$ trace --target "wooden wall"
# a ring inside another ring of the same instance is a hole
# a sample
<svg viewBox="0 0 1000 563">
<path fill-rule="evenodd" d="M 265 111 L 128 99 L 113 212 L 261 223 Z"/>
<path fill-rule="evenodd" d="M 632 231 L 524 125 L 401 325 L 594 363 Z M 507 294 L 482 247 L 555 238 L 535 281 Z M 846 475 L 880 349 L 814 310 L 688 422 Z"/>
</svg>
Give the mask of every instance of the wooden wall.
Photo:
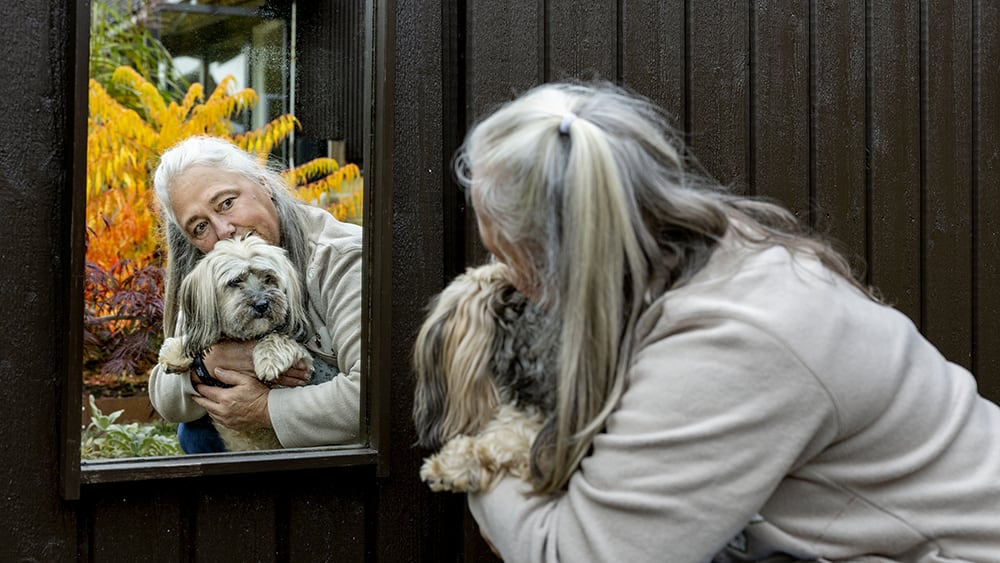
<svg viewBox="0 0 1000 563">
<path fill-rule="evenodd" d="M 297 136 L 314 142 L 332 140 L 344 142 L 344 161 L 361 165 L 364 157 L 364 101 L 363 88 L 365 81 L 364 47 L 365 23 L 365 0 L 339 0 L 335 2 L 300 2 L 297 7 L 296 54 L 296 116 L 303 125 Z M 299 162 L 305 161 L 300 154 Z"/>
<path fill-rule="evenodd" d="M 60 454 L 65 353 L 74 331 L 65 315 L 71 308 L 71 243 L 74 218 L 71 193 L 73 104 L 78 99 L 71 56 L 76 29 L 71 7 L 54 0 L 18 0 L 7 4 L 0 28 L 8 37 L 0 51 L 0 97 L 5 109 L 0 115 L 4 135 L 0 135 L 0 303 L 0 385 L 4 390 L 4 406 L 0 430 L 0 560 L 74 561 L 77 548 L 76 518 L 73 509 L 62 504 Z"/>
<path fill-rule="evenodd" d="M 462 196 L 452 182 L 449 161 L 468 123 L 497 103 L 539 82 L 563 78 L 599 77 L 623 82 L 666 105 L 708 171 L 742 191 L 778 198 L 868 264 L 868 276 L 952 359 L 975 370 L 985 394 L 1000 400 L 997 189 L 999 8 L 984 0 L 695 2 L 691 0 L 466 0 L 382 0 L 375 85 L 385 97 L 375 127 L 377 193 L 368 200 L 380 206 L 371 228 L 382 235 L 369 268 L 385 282 L 373 290 L 378 304 L 374 340 L 392 344 L 373 364 L 389 385 L 374 401 L 372 410 L 388 424 L 388 440 L 379 444 L 381 465 L 242 473 L 82 485 L 79 501 L 64 499 L 63 433 L 80 415 L 63 408 L 73 340 L 79 338 L 79 210 L 73 203 L 80 131 L 73 112 L 85 100 L 73 59 L 82 25 L 62 0 L 12 0 L 5 5 L 0 94 L 7 108 L 0 116 L 6 134 L 0 140 L 0 289 L 6 309 L 0 317 L 0 378 L 6 398 L 0 433 L 0 560 L 37 561 L 456 561 L 491 560 L 465 514 L 462 497 L 430 494 L 415 476 L 422 455 L 413 445 L 409 351 L 426 302 L 469 257 L 480 253 Z"/>
<path fill-rule="evenodd" d="M 909 316 L 948 358 L 973 370 L 987 396 L 1000 401 L 1000 225 L 999 152 L 994 148 L 1000 137 L 1000 16 L 996 3 L 975 0 L 902 2 L 774 0 L 743 2 L 695 2 L 688 0 L 547 1 L 531 2 L 473 0 L 467 3 L 465 30 L 466 117 L 472 118 L 532 85 L 554 79 L 595 77 L 623 83 L 666 107 L 697 157 L 712 175 L 742 192 L 775 198 L 819 230 L 832 236 L 886 298 Z"/>
</svg>

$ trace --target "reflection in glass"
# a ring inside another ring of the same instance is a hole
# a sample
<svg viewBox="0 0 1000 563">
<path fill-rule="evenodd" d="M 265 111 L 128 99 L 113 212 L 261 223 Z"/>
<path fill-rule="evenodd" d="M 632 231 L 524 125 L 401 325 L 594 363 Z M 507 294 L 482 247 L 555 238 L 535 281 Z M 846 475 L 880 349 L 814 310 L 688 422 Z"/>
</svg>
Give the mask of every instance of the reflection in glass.
<svg viewBox="0 0 1000 563">
<path fill-rule="evenodd" d="M 92 3 L 90 117 L 88 125 L 88 208 L 83 417 L 82 458 L 91 459 L 181 454 L 176 447 L 175 425 L 161 421 L 145 396 L 146 381 L 161 342 L 164 251 L 159 245 L 158 219 L 153 208 L 149 175 L 160 151 L 195 131 L 194 121 L 211 116 L 229 129 L 222 135 L 241 139 L 267 154 L 285 170 L 298 198 L 325 208 L 342 220 L 360 224 L 362 213 L 361 142 L 349 130 L 329 131 L 319 121 L 302 119 L 315 103 L 296 103 L 296 83 L 317 84 L 309 64 L 295 63 L 297 28 L 296 3 L 285 0 L 143 1 L 120 2 L 96 0 Z M 320 89 L 315 87 L 300 98 L 314 102 Z M 185 108 L 177 116 L 157 106 Z M 360 81 L 348 90 L 361 91 Z"/>
<path fill-rule="evenodd" d="M 189 83 L 201 83 L 210 93 L 228 76 L 234 77 L 236 88 L 250 88 L 258 94 L 257 104 L 235 117 L 235 127 L 240 132 L 261 127 L 282 115 L 290 113 L 292 105 L 291 52 L 293 48 L 291 31 L 294 15 L 289 8 L 286 13 L 265 5 L 264 0 L 252 0 L 220 6 L 202 2 L 183 2 L 156 5 L 153 10 L 160 41 L 171 54 L 174 66 Z M 283 145 L 280 152 L 286 162 L 291 162 L 288 147 Z"/>
</svg>

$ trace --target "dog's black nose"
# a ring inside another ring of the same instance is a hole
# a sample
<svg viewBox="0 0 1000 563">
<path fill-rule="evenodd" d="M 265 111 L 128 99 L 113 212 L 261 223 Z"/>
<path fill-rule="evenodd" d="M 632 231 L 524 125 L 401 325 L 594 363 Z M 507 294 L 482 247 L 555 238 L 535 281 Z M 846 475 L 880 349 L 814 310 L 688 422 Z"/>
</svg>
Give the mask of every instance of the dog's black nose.
<svg viewBox="0 0 1000 563">
<path fill-rule="evenodd" d="M 269 303 L 267 299 L 260 299 L 252 305 L 252 307 L 258 315 L 264 315 L 268 311 L 269 307 Z"/>
</svg>

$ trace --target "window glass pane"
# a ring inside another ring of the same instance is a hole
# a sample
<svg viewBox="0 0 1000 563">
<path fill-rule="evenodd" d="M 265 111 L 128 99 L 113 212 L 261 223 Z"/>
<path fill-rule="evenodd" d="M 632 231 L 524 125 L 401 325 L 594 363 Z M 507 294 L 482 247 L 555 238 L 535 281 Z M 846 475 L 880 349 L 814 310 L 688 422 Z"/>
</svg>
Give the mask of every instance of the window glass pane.
<svg viewBox="0 0 1000 563">
<path fill-rule="evenodd" d="M 290 14 L 265 5 L 263 0 L 237 1 L 218 0 L 194 2 L 188 1 L 157 4 L 152 8 L 160 41 L 173 57 L 174 65 L 188 83 L 201 83 L 208 94 L 229 75 L 233 78 L 235 89 L 250 88 L 258 94 L 256 106 L 236 116 L 236 132 L 259 128 L 279 116 L 293 112 L 290 86 L 293 82 L 290 55 L 292 48 L 289 30 Z M 283 143 L 276 153 L 284 162 L 291 163 L 290 143 Z"/>
</svg>

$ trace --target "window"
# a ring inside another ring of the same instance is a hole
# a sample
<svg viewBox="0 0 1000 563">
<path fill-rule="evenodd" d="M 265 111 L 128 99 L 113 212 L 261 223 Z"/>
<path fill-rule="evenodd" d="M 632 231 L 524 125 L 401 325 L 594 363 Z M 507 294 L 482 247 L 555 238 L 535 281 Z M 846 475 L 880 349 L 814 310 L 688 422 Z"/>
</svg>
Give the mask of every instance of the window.
<svg viewBox="0 0 1000 563">
<path fill-rule="evenodd" d="M 171 63 L 158 65 L 155 79 L 161 84 L 177 76 L 168 76 L 172 64 L 185 84 L 201 82 L 207 96 L 229 75 L 238 87 L 251 87 L 258 95 L 258 104 L 238 116 L 234 128 L 238 133 L 259 128 L 281 115 L 296 113 L 296 77 L 311 70 L 296 65 L 297 9 L 295 1 L 224 1 L 210 2 L 151 2 L 138 6 L 132 17 L 146 17 L 157 25 L 149 27 L 170 54 Z M 363 359 L 361 418 L 364 436 L 359 444 L 265 452 L 86 460 L 78 464 L 80 442 L 72 437 L 72 419 L 67 423 L 65 495 L 71 499 L 78 495 L 79 484 L 255 471 L 376 463 L 379 444 L 385 442 L 385 425 L 379 425 L 380 391 L 385 382 L 384 371 L 374 353 Z M 341 157 L 352 152 L 360 157 L 356 163 L 363 176 L 377 177 L 384 152 L 377 144 L 367 142 L 376 126 L 374 106 L 381 104 L 372 89 L 371 70 L 375 58 L 373 37 L 376 9 L 373 1 L 360 0 L 308 3 L 309 16 L 333 14 L 333 10 L 349 10 L 357 27 L 353 56 L 360 55 L 365 65 L 345 91 L 358 92 L 364 102 L 353 105 L 354 118 L 365 130 L 351 138 L 323 138 L 323 127 L 305 122 L 271 153 L 290 167 L 300 160 L 336 154 Z M 388 253 L 379 253 L 380 244 L 389 245 L 388 225 L 381 218 L 380 202 L 388 196 L 388 181 L 378 194 L 371 189 L 372 180 L 364 181 L 364 219 L 359 215 L 355 222 L 375 220 L 377 230 L 365 226 L 363 309 L 371 314 L 362 320 L 363 349 L 373 352 L 387 344 L 388 292 L 373 291 L 374 283 L 389 283 L 388 271 L 377 262 Z M 71 382 L 68 412 L 90 408 L 77 402 L 82 384 Z M 80 48 L 76 67 L 87 69 L 87 50 Z M 77 2 L 78 15 L 85 21 L 88 2 Z M 80 112 L 75 130 L 83 132 L 87 112 Z M 305 99 L 315 99 L 323 93 L 314 91 Z M 81 381 L 79 373 L 69 373 L 69 378 Z M 77 46 L 86 45 L 84 37 L 76 41 Z M 310 18 L 314 29 L 318 18 Z"/>
</svg>

